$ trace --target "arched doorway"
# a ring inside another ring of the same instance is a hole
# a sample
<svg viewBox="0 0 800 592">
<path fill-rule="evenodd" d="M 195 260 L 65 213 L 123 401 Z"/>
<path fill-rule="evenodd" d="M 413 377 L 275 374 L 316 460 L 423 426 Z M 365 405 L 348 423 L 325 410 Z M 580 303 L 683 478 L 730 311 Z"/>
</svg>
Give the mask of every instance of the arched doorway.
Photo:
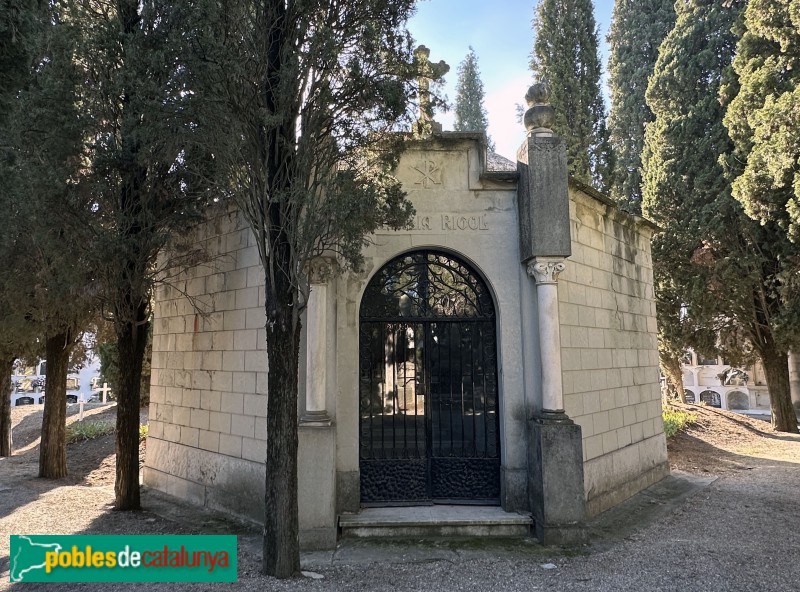
<svg viewBox="0 0 800 592">
<path fill-rule="evenodd" d="M 701 392 L 699 396 L 701 402 L 706 404 L 712 407 L 721 408 L 721 399 L 720 394 L 714 391 L 710 390 L 706 390 Z"/>
<path fill-rule="evenodd" d="M 495 310 L 487 285 L 469 265 L 451 254 L 435 250 L 421 250 L 399 256 L 382 267 L 369 282 L 361 302 L 359 350 L 360 446 L 361 503 L 370 504 L 457 502 L 498 504 L 500 495 L 500 449 Z"/>
<path fill-rule="evenodd" d="M 733 410 L 748 410 L 750 406 L 749 403 L 749 398 L 747 394 L 741 391 L 735 390 L 727 393 L 727 408 Z"/>
</svg>

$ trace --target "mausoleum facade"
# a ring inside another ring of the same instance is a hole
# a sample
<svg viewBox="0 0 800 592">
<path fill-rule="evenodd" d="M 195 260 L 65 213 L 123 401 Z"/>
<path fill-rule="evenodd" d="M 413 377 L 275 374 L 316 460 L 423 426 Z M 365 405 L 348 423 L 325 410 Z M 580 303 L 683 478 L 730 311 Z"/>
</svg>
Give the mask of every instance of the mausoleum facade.
<svg viewBox="0 0 800 592">
<path fill-rule="evenodd" d="M 302 544 L 310 549 L 334 546 L 340 516 L 371 505 L 484 504 L 533 515 L 538 537 L 554 542 L 579 539 L 581 522 L 657 481 L 669 472 L 662 426 L 650 242 L 654 227 L 643 219 L 620 212 L 608 198 L 567 177 L 562 142 L 546 131 L 531 129 L 516 164 L 488 152 L 482 135 L 445 132 L 411 143 L 396 171 L 417 211 L 412 227 L 402 231 L 380 230 L 369 239 L 363 271 L 338 273 L 335 257 L 318 259 L 311 268 L 312 291 L 304 319 L 300 381 L 299 501 Z M 234 208 L 224 208 L 195 230 L 192 236 L 216 257 L 214 263 L 187 270 L 177 286 L 158 289 L 154 325 L 150 424 L 144 484 L 196 503 L 258 521 L 262 515 L 265 473 L 267 373 L 263 273 L 251 233 Z"/>
</svg>

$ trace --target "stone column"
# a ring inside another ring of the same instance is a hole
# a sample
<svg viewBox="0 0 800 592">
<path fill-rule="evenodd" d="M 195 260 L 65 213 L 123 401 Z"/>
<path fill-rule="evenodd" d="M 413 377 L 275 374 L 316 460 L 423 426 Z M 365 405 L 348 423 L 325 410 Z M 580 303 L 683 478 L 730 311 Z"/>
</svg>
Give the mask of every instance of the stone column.
<svg viewBox="0 0 800 592">
<path fill-rule="evenodd" d="M 560 331 L 557 278 L 559 274 L 565 270 L 564 258 L 550 257 L 536 257 L 527 265 L 527 274 L 536 281 L 538 312 L 539 339 L 542 368 L 542 414 L 564 414 L 562 379 Z"/>
<path fill-rule="evenodd" d="M 329 549 L 335 547 L 337 533 L 335 468 L 336 464 L 335 426 L 327 410 L 326 401 L 328 382 L 327 372 L 328 324 L 327 314 L 328 298 L 328 282 L 332 276 L 332 259 L 318 258 L 309 263 L 307 271 L 311 285 L 306 311 L 306 384 L 305 411 L 300 418 L 298 433 L 298 505 L 301 548 L 305 550 Z"/>
<path fill-rule="evenodd" d="M 330 275 L 330 260 L 319 259 L 310 264 L 311 288 L 306 310 L 306 411 L 301 417 L 301 424 L 308 426 L 331 426 L 331 419 L 326 409 L 327 381 L 327 362 L 326 358 L 327 340 L 327 280 Z"/>
<path fill-rule="evenodd" d="M 530 87 L 526 99 L 530 107 L 523 118 L 529 135 L 518 155 L 520 178 L 518 186 L 521 261 L 526 267 L 527 273 L 536 282 L 539 356 L 541 363 L 541 401 L 531 407 L 536 410 L 529 419 L 529 498 L 536 536 L 544 545 L 580 544 L 586 540 L 584 476 L 581 428 L 570 419 L 565 412 L 562 382 L 560 326 L 558 306 L 558 275 L 565 270 L 565 260 L 571 253 L 567 160 L 564 140 L 553 133 L 554 110 L 549 103 L 549 87 L 542 82 Z"/>
<path fill-rule="evenodd" d="M 795 409 L 796 413 L 800 413 L 800 353 L 792 351 L 793 352 L 789 352 L 788 362 L 789 366 L 789 372 L 790 390 L 792 402 Z"/>
</svg>

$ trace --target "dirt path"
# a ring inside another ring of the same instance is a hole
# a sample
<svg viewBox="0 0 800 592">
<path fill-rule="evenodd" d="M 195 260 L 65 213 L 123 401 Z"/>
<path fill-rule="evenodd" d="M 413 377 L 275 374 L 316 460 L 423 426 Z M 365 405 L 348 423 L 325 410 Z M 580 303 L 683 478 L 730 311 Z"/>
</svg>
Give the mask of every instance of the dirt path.
<svg viewBox="0 0 800 592">
<path fill-rule="evenodd" d="M 707 473 L 722 475 L 751 468 L 756 463 L 767 461 L 783 461 L 791 463 L 800 463 L 800 435 L 775 432 L 768 422 L 735 413 L 701 405 L 675 405 L 696 415 L 696 422 L 667 442 L 671 469 L 697 473 Z"/>
<path fill-rule="evenodd" d="M 35 478 L 38 471 L 38 459 L 42 417 L 43 410 L 41 406 L 12 407 L 12 433 L 14 453 L 9 459 L 0 459 L 0 483 L 29 483 L 30 479 Z M 62 483 L 90 486 L 102 486 L 113 485 L 115 476 L 115 437 L 112 433 L 92 440 L 80 441 L 68 444 L 67 451 L 68 476 Z M 89 404 L 85 406 L 84 421 L 116 423 L 116 404 L 111 404 Z M 69 405 L 67 409 L 67 427 L 79 420 L 79 405 Z M 141 412 L 140 423 L 147 423 L 147 409 Z M 140 452 L 140 461 L 144 461 L 144 445 Z"/>
</svg>

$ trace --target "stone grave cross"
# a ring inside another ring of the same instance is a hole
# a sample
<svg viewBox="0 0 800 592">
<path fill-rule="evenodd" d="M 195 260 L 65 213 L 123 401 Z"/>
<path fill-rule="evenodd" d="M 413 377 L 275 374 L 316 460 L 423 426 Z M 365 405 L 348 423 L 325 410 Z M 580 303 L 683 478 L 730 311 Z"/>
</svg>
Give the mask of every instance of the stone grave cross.
<svg viewBox="0 0 800 592">
<path fill-rule="evenodd" d="M 421 44 L 414 52 L 415 63 L 419 77 L 418 79 L 419 117 L 414 126 L 415 135 L 424 137 L 433 132 L 442 132 L 442 126 L 433 120 L 433 110 L 430 97 L 430 84 L 432 80 L 438 80 L 450 70 L 450 66 L 442 59 L 437 63 L 430 62 L 430 49 Z"/>
<path fill-rule="evenodd" d="M 108 383 L 104 382 L 102 388 L 98 389 L 98 392 L 102 393 L 101 394 L 101 402 L 105 403 L 108 399 L 108 395 L 111 391 L 112 389 L 108 387 Z"/>
</svg>

